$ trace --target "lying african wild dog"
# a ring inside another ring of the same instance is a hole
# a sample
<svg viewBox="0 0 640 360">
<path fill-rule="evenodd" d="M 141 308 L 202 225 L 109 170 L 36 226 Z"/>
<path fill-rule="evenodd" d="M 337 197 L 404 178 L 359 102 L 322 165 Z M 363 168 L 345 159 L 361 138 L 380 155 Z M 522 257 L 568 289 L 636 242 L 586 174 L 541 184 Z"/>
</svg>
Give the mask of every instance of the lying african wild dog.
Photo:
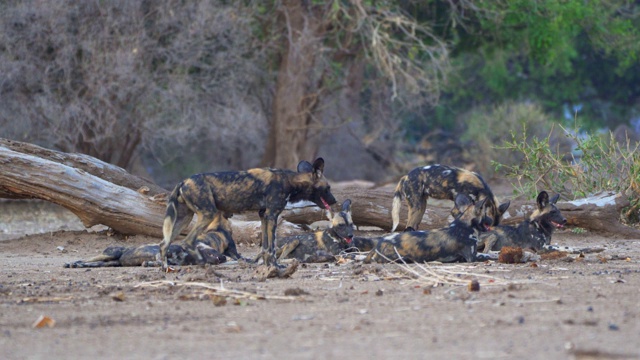
<svg viewBox="0 0 640 360">
<path fill-rule="evenodd" d="M 550 199 L 547 191 L 541 191 L 537 197 L 537 208 L 529 217 L 516 226 L 498 226 L 487 232 L 480 235 L 480 240 L 478 244 L 478 250 L 488 254 L 490 250 L 497 251 L 506 246 L 517 247 L 527 249 L 542 250 L 545 245 L 549 245 L 554 229 L 563 227 L 567 220 L 562 215 L 560 211 L 555 205 L 559 197 L 558 193 Z"/>
<path fill-rule="evenodd" d="M 487 184 L 479 174 L 467 170 L 449 166 L 436 164 L 413 169 L 399 180 L 395 190 L 392 207 L 392 218 L 393 222 L 392 233 L 396 229 L 399 223 L 401 203 L 404 197 L 408 204 L 408 218 L 405 232 L 417 230 L 425 212 L 428 198 L 455 200 L 457 194 L 466 194 L 475 202 L 485 200 L 488 214 L 492 219 L 492 225 L 498 225 L 502 216 L 509 206 L 510 202 L 498 205 L 498 201 Z"/>
<path fill-rule="evenodd" d="M 148 244 L 135 247 L 111 246 L 106 248 L 103 253 L 87 260 L 80 260 L 70 263 L 63 264 L 65 268 L 111 267 L 146 266 L 153 267 L 162 265 L 162 261 L 159 260 L 160 249 L 160 245 L 156 244 Z M 196 265 L 198 262 L 183 246 L 175 244 L 171 244 L 167 251 L 167 261 L 169 265 Z M 214 252 L 209 253 L 207 248 L 203 249 L 204 259 L 199 263 L 205 263 L 217 265 L 226 261 L 226 257 L 220 253 Z"/>
<path fill-rule="evenodd" d="M 298 164 L 297 172 L 284 169 L 258 168 L 245 171 L 196 174 L 184 180 L 176 186 L 169 198 L 163 228 L 164 239 L 160 244 L 162 266 L 167 267 L 167 249 L 172 240 L 189 224 L 194 214 L 198 215 L 197 223 L 184 239 L 187 247 L 193 249 L 194 241 L 205 229 L 219 211 L 232 214 L 252 210 L 258 211 L 262 225 L 262 249 L 261 254 L 265 265 L 278 265 L 275 255 L 275 233 L 278 217 L 287 204 L 307 200 L 327 209 L 337 201 L 330 191 L 330 187 L 323 175 L 324 161 L 321 157 L 312 164 L 304 160 Z"/>
<path fill-rule="evenodd" d="M 333 216 L 330 227 L 324 230 L 319 230 L 312 233 L 290 236 L 277 239 L 276 242 L 277 247 L 276 254 L 280 260 L 290 258 L 294 258 L 306 263 L 330 262 L 335 260 L 335 256 L 348 248 L 352 240 L 354 227 L 351 214 L 351 201 L 347 199 L 342 205 L 342 210 Z"/>
<path fill-rule="evenodd" d="M 204 233 L 200 234 L 194 241 L 195 246 L 192 250 L 187 246 L 171 244 L 167 250 L 167 265 L 184 265 L 211 264 L 215 265 L 226 262 L 226 256 L 236 260 L 242 257 L 238 253 L 232 237 L 232 230 L 231 225 L 225 214 L 219 212 L 207 226 Z M 135 247 L 112 246 L 105 249 L 102 254 L 87 260 L 82 260 L 65 264 L 64 267 L 69 268 L 102 267 L 127 266 L 161 266 L 162 262 L 160 258 L 160 244 L 148 244 Z"/>
<path fill-rule="evenodd" d="M 400 261 L 411 262 L 427 262 L 431 261 L 452 262 L 463 259 L 469 262 L 475 261 L 477 241 L 477 234 L 488 229 L 488 219 L 484 214 L 484 209 L 487 198 L 478 201 L 475 205 L 470 197 L 465 194 L 458 194 L 455 198 L 455 206 L 457 210 L 457 215 L 452 223 L 448 227 L 431 231 L 407 231 L 390 235 L 379 239 L 377 245 L 367 256 L 364 262 L 368 263 L 374 260 L 378 262 Z"/>
</svg>

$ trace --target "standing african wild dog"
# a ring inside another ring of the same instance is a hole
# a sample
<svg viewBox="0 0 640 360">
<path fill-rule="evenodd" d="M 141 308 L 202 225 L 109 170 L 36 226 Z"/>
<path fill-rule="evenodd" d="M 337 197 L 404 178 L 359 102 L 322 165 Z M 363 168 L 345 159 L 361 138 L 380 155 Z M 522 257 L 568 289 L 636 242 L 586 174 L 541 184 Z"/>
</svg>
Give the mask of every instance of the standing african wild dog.
<svg viewBox="0 0 640 360">
<path fill-rule="evenodd" d="M 277 239 L 276 242 L 277 248 L 276 253 L 279 257 L 279 259 L 294 258 L 306 263 L 328 262 L 335 261 L 335 256 L 348 248 L 353 238 L 353 233 L 354 227 L 351 214 L 351 201 L 347 199 L 342 205 L 342 210 L 334 215 L 329 228 L 305 234 L 290 236 Z"/>
<path fill-rule="evenodd" d="M 194 214 L 198 215 L 197 223 L 184 239 L 187 247 L 193 248 L 193 243 L 197 236 L 202 233 L 218 212 L 235 213 L 253 210 L 258 211 L 262 225 L 262 257 L 265 265 L 278 265 L 275 256 L 275 233 L 278 217 L 287 204 L 307 200 L 329 210 L 336 201 L 330 191 L 330 187 L 323 175 L 324 161 L 321 157 L 312 164 L 304 160 L 298 164 L 297 172 L 284 169 L 258 168 L 245 171 L 196 174 L 184 180 L 176 186 L 169 198 L 163 228 L 164 239 L 160 244 L 162 261 L 166 268 L 166 250 L 171 242 L 190 222 Z"/>
<path fill-rule="evenodd" d="M 370 252 L 364 262 L 368 262 L 374 260 L 378 262 L 401 261 L 399 257 L 406 262 L 426 262 L 431 261 L 452 262 L 463 259 L 469 262 L 475 261 L 478 233 L 487 230 L 487 219 L 484 215 L 484 209 L 486 198 L 481 200 L 474 204 L 471 198 L 465 194 L 458 194 L 455 199 L 455 206 L 457 210 L 457 216 L 448 227 L 431 231 L 408 231 L 397 233 L 381 238 L 374 249 Z"/>
<path fill-rule="evenodd" d="M 498 201 L 487 184 L 479 174 L 467 170 L 438 164 L 415 168 L 400 179 L 395 189 L 392 208 L 393 232 L 398 227 L 402 198 L 406 198 L 408 205 L 408 219 L 406 227 L 407 231 L 417 230 L 425 212 L 428 198 L 455 200 L 457 194 L 466 194 L 475 202 L 487 199 L 486 204 L 488 214 L 492 219 L 494 225 L 498 225 L 502 216 L 509 206 L 510 202 L 498 205 Z"/>
<path fill-rule="evenodd" d="M 555 205 L 559 197 L 558 193 L 550 199 L 546 191 L 541 191 L 537 197 L 537 209 L 526 219 L 517 226 L 498 226 L 487 232 L 480 235 L 480 241 L 477 248 L 487 254 L 490 250 L 497 251 L 501 249 L 505 246 L 518 247 L 528 249 L 541 250 L 546 245 L 550 244 L 552 233 L 556 227 L 561 228 L 567 221 L 562 215 L 560 211 Z"/>
<path fill-rule="evenodd" d="M 199 235 L 194 242 L 196 248 L 190 249 L 186 246 L 171 244 L 167 250 L 167 261 L 169 265 L 185 265 L 208 264 L 214 265 L 226 262 L 226 257 L 230 257 L 236 260 L 240 258 L 231 235 L 232 231 L 230 223 L 224 214 L 219 212 L 207 227 L 206 232 Z M 99 255 L 87 260 L 81 260 L 65 264 L 64 267 L 69 268 L 134 266 L 161 266 L 160 253 L 160 246 L 156 244 L 148 244 L 135 247 L 111 246 L 107 248 Z"/>
</svg>

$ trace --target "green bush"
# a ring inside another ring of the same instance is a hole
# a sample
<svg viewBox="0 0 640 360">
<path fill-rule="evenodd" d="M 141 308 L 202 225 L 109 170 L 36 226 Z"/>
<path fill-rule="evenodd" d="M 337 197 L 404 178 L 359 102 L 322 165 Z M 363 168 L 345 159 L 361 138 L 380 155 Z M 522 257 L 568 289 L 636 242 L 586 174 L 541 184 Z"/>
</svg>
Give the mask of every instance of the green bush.
<svg viewBox="0 0 640 360">
<path fill-rule="evenodd" d="M 476 170 L 488 178 L 496 176 L 495 169 L 492 165 L 492 161 L 509 166 L 515 166 L 524 160 L 524 155 L 519 151 L 501 151 L 499 148 L 505 140 L 510 138 L 512 133 L 520 134 L 523 141 L 530 143 L 537 138 L 542 138 L 549 134 L 553 135 L 548 139 L 556 146 L 568 151 L 571 145 L 559 131 L 555 131 L 552 120 L 543 111 L 539 105 L 532 103 L 519 103 L 509 102 L 490 108 L 477 108 L 465 115 L 466 130 L 461 137 L 462 142 L 468 145 L 470 150 L 469 155 L 472 161 L 476 166 Z"/>
<path fill-rule="evenodd" d="M 523 160 L 514 164 L 507 164 L 496 161 L 492 162 L 497 171 L 504 171 L 507 177 L 512 180 L 515 195 L 522 195 L 533 199 L 539 190 L 545 190 L 559 193 L 563 199 L 573 199 L 587 197 L 603 191 L 619 192 L 628 195 L 631 203 L 630 208 L 624 211 L 623 220 L 637 222 L 640 203 L 640 143 L 632 143 L 628 138 L 624 142 L 617 141 L 611 132 L 604 134 L 581 134 L 577 128 L 570 131 L 561 127 L 567 138 L 575 144 L 572 152 L 559 151 L 551 145 L 551 135 L 541 139 L 536 136 L 530 140 L 525 126 L 520 133 L 512 132 L 509 139 L 497 149 L 519 155 Z"/>
</svg>

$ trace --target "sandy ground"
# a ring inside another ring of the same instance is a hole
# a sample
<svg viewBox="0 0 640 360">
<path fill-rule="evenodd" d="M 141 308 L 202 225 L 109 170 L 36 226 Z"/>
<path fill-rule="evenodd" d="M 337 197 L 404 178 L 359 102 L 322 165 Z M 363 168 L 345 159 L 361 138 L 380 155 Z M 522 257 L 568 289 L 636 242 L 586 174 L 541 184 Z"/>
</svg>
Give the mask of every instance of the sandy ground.
<svg viewBox="0 0 640 360">
<path fill-rule="evenodd" d="M 476 263 L 472 264 L 432 264 L 423 268 L 411 267 L 418 276 L 410 275 L 398 265 L 364 265 L 354 260 L 343 264 L 314 264 L 301 267 L 291 278 L 256 281 L 253 266 L 231 265 L 181 267 L 177 273 L 163 273 L 156 268 L 65 269 L 62 264 L 95 255 L 111 244 L 131 245 L 158 242 L 155 238 L 107 236 L 106 232 L 52 231 L 56 225 L 72 229 L 79 224 L 55 208 L 34 210 L 23 217 L 32 219 L 26 226 L 15 206 L 6 203 L 0 204 L 0 230 L 5 240 L 0 242 L 0 357 L 4 359 L 79 358 L 135 358 L 148 359 L 191 358 L 291 358 L 314 359 L 339 358 L 441 358 L 470 359 L 495 358 L 560 359 L 640 359 L 640 240 L 616 240 L 588 233 L 575 233 L 567 229 L 553 237 L 556 244 L 580 247 L 606 247 L 603 253 L 523 264 Z M 42 315 L 55 321 L 52 327 L 33 327 Z M 239 251 L 246 256 L 256 254 L 257 248 L 240 244 Z M 470 292 L 467 285 L 473 278 L 480 282 L 480 291 Z M 15 238 L 17 233 L 49 232 Z M 435 279 L 447 284 L 432 286 Z M 40 225 L 52 224 L 51 230 Z"/>
</svg>

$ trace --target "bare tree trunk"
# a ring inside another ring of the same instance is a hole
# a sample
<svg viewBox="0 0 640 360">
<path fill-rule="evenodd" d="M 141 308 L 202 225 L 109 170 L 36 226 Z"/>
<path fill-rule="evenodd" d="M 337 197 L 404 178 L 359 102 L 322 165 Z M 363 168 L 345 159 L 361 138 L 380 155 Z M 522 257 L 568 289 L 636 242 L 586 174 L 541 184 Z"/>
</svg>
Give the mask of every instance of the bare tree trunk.
<svg viewBox="0 0 640 360">
<path fill-rule="evenodd" d="M 309 149 L 308 139 L 313 113 L 318 103 L 318 85 L 314 83 L 314 70 L 317 48 L 319 44 L 320 20 L 312 13 L 308 11 L 302 2 L 294 0 L 285 0 L 283 4 L 283 17 L 286 24 L 286 50 L 281 60 L 278 74 L 268 141 L 262 161 L 262 165 L 278 168 L 295 168 L 300 160 L 310 160 L 315 154 L 317 147 Z"/>
</svg>

